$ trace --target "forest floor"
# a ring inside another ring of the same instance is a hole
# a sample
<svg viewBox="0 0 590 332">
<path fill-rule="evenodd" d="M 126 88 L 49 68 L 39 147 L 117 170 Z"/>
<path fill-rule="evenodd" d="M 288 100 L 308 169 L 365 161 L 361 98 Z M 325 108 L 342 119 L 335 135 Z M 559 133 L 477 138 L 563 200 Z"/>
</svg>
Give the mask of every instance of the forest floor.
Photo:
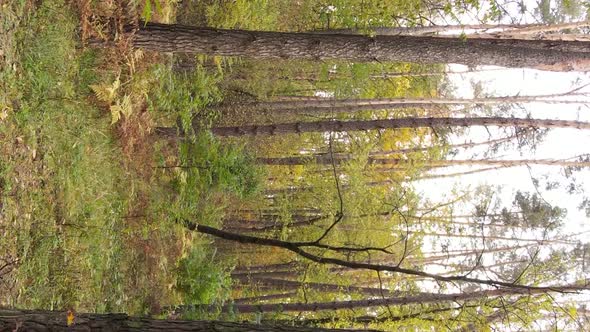
<svg viewBox="0 0 590 332">
<path fill-rule="evenodd" d="M 178 216 L 194 216 L 194 206 L 177 200 L 170 193 L 179 173 L 161 166 L 177 160 L 176 146 L 150 138 L 155 116 L 161 123 L 172 117 L 148 111 L 147 91 L 157 90 L 160 78 L 170 76 L 168 58 L 134 53 L 121 37 L 115 47 L 95 49 L 84 46 L 84 39 L 99 37 L 116 29 L 117 13 L 108 8 L 91 7 L 90 1 L 69 2 L 64 0 L 39 1 L 19 0 L 2 3 L 0 18 L 0 146 L 2 157 L 0 161 L 0 232 L 0 251 L 5 265 L 0 274 L 2 285 L 0 304 L 17 307 L 56 309 L 74 308 L 81 311 L 98 312 L 159 313 L 162 305 L 178 302 L 177 282 L 179 262 L 193 250 L 206 246 L 175 221 Z M 207 182 L 187 194 L 214 200 L 221 199 L 206 189 Z M 165 20 L 171 9 L 166 7 L 153 16 L 153 20 Z M 219 219 L 220 209 L 212 209 L 208 216 Z M 112 18 L 103 22 L 93 20 L 95 14 Z M 192 180 L 188 181 L 205 181 L 198 176 Z"/>
<path fill-rule="evenodd" d="M 243 213 L 233 220 L 247 227 L 261 220 L 269 201 L 260 191 L 263 175 L 268 176 L 264 186 L 271 190 L 312 183 L 317 192 L 298 195 L 299 202 L 289 197 L 275 197 L 272 231 L 265 235 L 277 237 L 317 237 L 324 224 L 290 234 L 291 211 L 317 205 L 330 212 L 337 210 L 333 177 L 301 165 L 290 168 L 267 167 L 265 175 L 245 146 L 265 156 L 297 155 L 305 146 L 326 148 L 324 135 L 309 136 L 289 135 L 259 139 L 218 140 L 205 132 L 177 142 L 154 138 L 153 128 L 181 123 L 187 133 L 194 118 L 206 126 L 272 122 L 289 120 L 289 116 L 247 112 L 239 107 L 240 102 L 290 95 L 308 95 L 317 90 L 337 91 L 335 95 L 371 98 L 437 94 L 429 80 L 396 79 L 374 80 L 369 76 L 383 72 L 410 71 L 412 64 L 350 64 L 333 60 L 320 63 L 252 60 L 211 57 L 182 57 L 134 50 L 122 29 L 128 19 L 148 16 L 151 21 L 272 30 L 313 30 L 324 27 L 326 18 L 314 12 L 313 1 L 290 2 L 246 1 L 227 2 L 186 0 L 177 9 L 174 0 L 150 11 L 144 7 L 131 14 L 109 2 L 54 0 L 18 0 L 0 4 L 0 193 L 0 305 L 12 307 L 159 315 L 166 306 L 185 303 L 221 303 L 231 297 L 249 297 L 259 295 L 252 285 L 231 288 L 230 268 L 289 262 L 292 257 L 277 249 L 260 250 L 230 243 L 214 243 L 219 250 L 231 253 L 222 260 L 209 239 L 190 233 L 180 221 L 185 220 L 218 227 L 235 210 Z M 303 279 L 314 282 L 329 281 L 345 285 L 355 281 L 346 276 L 332 277 L 327 268 L 306 264 Z M 415 139 L 415 131 L 383 135 L 392 150 L 398 141 Z M 313 294 L 298 290 L 298 297 L 320 301 L 331 294 L 320 292 Z M 213 318 L 201 312 L 193 318 Z M 224 114 L 215 106 L 229 106 Z M 340 77 L 329 76 L 338 67 Z M 239 251 L 239 263 L 232 255 Z"/>
</svg>

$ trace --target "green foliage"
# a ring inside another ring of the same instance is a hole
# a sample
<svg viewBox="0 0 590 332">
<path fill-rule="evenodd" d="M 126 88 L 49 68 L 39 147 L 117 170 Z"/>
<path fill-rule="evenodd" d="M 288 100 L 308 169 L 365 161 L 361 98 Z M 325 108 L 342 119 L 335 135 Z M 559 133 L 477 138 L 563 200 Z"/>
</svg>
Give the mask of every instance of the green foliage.
<svg viewBox="0 0 590 332">
<path fill-rule="evenodd" d="M 20 263 L 14 278 L 17 293 L 6 293 L 4 300 L 14 305 L 42 308 L 62 308 L 73 305 L 100 310 L 123 299 L 118 259 L 121 248 L 120 228 L 115 222 L 126 207 L 120 186 L 124 183 L 119 163 L 113 153 L 116 149 L 108 135 L 108 122 L 101 117 L 100 112 L 80 99 L 88 92 L 88 84 L 94 83 L 94 54 L 90 52 L 79 53 L 76 49 L 76 22 L 73 14 L 62 1 L 43 2 L 16 33 L 20 54 L 13 67 L 19 76 L 17 82 L 10 82 L 19 88 L 21 95 L 15 103 L 19 106 L 1 128 L 1 134 L 18 140 L 3 140 L 2 148 L 8 155 L 3 159 L 5 188 L 11 190 L 3 202 L 3 218 L 11 220 L 10 237 L 0 242 L 0 248 L 18 258 Z M 106 288 L 103 280 L 117 281 Z M 108 298 L 108 301 L 96 303 L 97 298 Z"/>
<path fill-rule="evenodd" d="M 229 298 L 231 285 L 231 277 L 229 271 L 229 267 L 225 265 L 217 259 L 215 251 L 195 250 L 194 249 L 189 252 L 188 256 L 180 260 L 178 264 L 178 275 L 175 288 L 182 294 L 183 302 L 187 304 L 222 304 Z"/>
<path fill-rule="evenodd" d="M 0 15 L 2 26 L 12 27 L 8 34 L 0 34 L 2 49 L 10 65 L 0 67 L 0 77 L 4 78 L 0 95 L 2 120 L 0 127 L 2 211 L 0 216 L 3 226 L 0 238 L 0 251 L 18 259 L 19 263 L 6 285 L 2 284 L 0 301 L 11 306 L 42 309 L 66 309 L 73 306 L 78 311 L 150 313 L 161 305 L 177 303 L 172 287 L 175 283 L 176 261 L 187 249 L 197 253 L 207 244 L 185 240 L 186 232 L 173 218 L 179 207 L 167 204 L 170 198 L 168 178 L 156 179 L 137 174 L 123 165 L 125 159 L 141 157 L 145 169 L 152 169 L 150 157 L 124 155 L 115 139 L 109 114 L 89 102 L 98 96 L 122 116 L 131 104 L 141 106 L 141 97 L 151 82 L 157 82 L 158 89 L 149 101 L 155 107 L 162 107 L 174 118 L 178 117 L 176 106 L 182 106 L 185 118 L 197 116 L 207 119 L 203 112 L 205 106 L 220 99 L 214 76 L 198 71 L 193 74 L 169 76 L 167 81 L 159 81 L 166 75 L 146 77 L 139 73 L 129 81 L 119 70 L 105 70 L 101 51 L 81 50 L 78 40 L 76 15 L 64 1 L 41 1 L 35 12 L 25 12 L 24 2 L 5 5 L 6 15 Z M 201 184 L 200 194 L 210 199 L 205 207 L 218 212 L 210 216 L 217 223 L 223 214 L 216 204 L 229 191 L 246 195 L 255 185 L 245 184 L 250 178 L 237 151 L 215 145 L 215 158 L 206 152 L 207 158 L 217 164 L 207 179 L 193 179 Z M 156 153 L 165 154 L 161 143 L 153 146 Z"/>
<path fill-rule="evenodd" d="M 517 191 L 514 198 L 513 204 L 518 214 L 515 218 L 514 213 L 505 208 L 502 211 L 502 221 L 508 225 L 520 225 L 526 227 L 540 227 L 552 230 L 559 228 L 562 224 L 562 221 L 565 216 L 567 211 L 562 208 L 552 206 L 537 194 L 532 194 L 525 192 Z"/>
<path fill-rule="evenodd" d="M 206 13 L 209 23 L 213 26 L 222 28 L 243 29 L 272 29 L 276 24 L 278 20 L 279 14 L 272 0 L 235 0 L 233 1 L 215 1 L 207 5 L 206 9 Z"/>
<path fill-rule="evenodd" d="M 161 13 L 162 11 L 161 7 L 160 0 L 144 0 L 142 14 L 142 18 L 145 23 L 149 22 L 151 19 L 154 12 L 154 8 L 156 13 Z"/>
<path fill-rule="evenodd" d="M 202 125 L 209 125 L 216 118 L 217 114 L 207 109 L 207 106 L 217 103 L 222 100 L 221 94 L 217 86 L 221 76 L 208 73 L 202 66 L 198 65 L 194 70 L 184 73 L 173 72 L 169 66 L 155 65 L 152 71 L 154 85 L 147 96 L 148 105 L 150 110 L 165 114 L 179 116 L 186 132 L 192 132 L 191 123 L 196 118 Z"/>
<path fill-rule="evenodd" d="M 225 207 L 222 193 L 232 194 L 242 198 L 250 196 L 257 192 L 260 184 L 261 172 L 254 164 L 253 158 L 240 147 L 223 144 L 207 132 L 201 132 L 192 139 L 184 141 L 179 145 L 179 165 L 175 166 L 176 170 L 174 182 L 178 195 L 174 201 L 175 210 L 179 219 L 191 219 L 196 217 L 200 220 L 207 220 L 211 223 L 215 224 L 219 223 L 219 217 Z"/>
</svg>

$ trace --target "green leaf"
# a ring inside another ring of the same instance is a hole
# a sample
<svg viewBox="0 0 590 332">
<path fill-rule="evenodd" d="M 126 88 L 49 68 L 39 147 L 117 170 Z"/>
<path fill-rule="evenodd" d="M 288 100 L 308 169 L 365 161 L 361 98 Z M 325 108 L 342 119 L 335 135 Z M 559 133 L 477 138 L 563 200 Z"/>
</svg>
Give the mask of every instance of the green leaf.
<svg viewBox="0 0 590 332">
<path fill-rule="evenodd" d="M 151 0 L 145 0 L 144 6 L 142 14 L 142 17 L 146 25 L 150 20 L 152 15 Z M 159 6 L 159 5 L 160 4 L 156 5 Z"/>
</svg>

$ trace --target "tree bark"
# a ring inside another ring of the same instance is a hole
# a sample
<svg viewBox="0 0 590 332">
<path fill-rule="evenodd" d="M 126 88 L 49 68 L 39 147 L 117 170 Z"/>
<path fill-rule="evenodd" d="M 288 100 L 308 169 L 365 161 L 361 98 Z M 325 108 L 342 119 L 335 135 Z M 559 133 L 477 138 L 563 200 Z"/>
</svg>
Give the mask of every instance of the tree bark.
<svg viewBox="0 0 590 332">
<path fill-rule="evenodd" d="M 351 113 L 374 110 L 416 109 L 429 110 L 433 111 L 441 109 L 441 106 L 435 103 L 404 103 L 403 101 L 399 103 L 395 102 L 389 103 L 377 103 L 373 104 L 363 103 L 329 107 L 319 106 L 305 106 L 306 103 L 302 103 L 300 106 L 281 108 L 275 108 L 275 105 L 271 105 L 272 102 L 264 103 L 249 104 L 237 106 L 246 111 L 257 112 L 277 112 L 272 114 L 289 114 L 293 115 L 304 114 L 328 114 Z M 236 105 L 225 105 L 219 107 L 218 110 L 222 112 L 236 108 Z M 279 103 L 284 104 L 284 102 Z"/>
<path fill-rule="evenodd" d="M 590 64 L 590 52 L 574 52 L 566 50 L 590 50 L 587 42 L 502 39 L 471 39 L 405 36 L 379 36 L 371 37 L 356 35 L 270 32 L 214 29 L 151 23 L 146 24 L 140 23 L 140 29 L 135 33 L 134 47 L 163 52 L 183 52 L 227 56 L 244 56 L 260 58 L 297 58 L 317 60 L 328 59 L 343 59 L 362 61 L 430 63 L 456 63 L 470 66 L 487 65 L 494 65 L 506 67 L 538 67 L 543 64 L 546 69 L 556 69 L 562 71 L 578 70 Z"/>
<path fill-rule="evenodd" d="M 426 167 L 444 167 L 459 166 L 490 165 L 499 166 L 504 168 L 528 165 L 562 166 L 563 167 L 590 167 L 590 162 L 586 161 L 572 161 L 548 159 L 499 160 L 480 159 L 466 160 L 420 160 L 416 161 L 398 158 L 379 158 L 369 157 L 367 161 L 368 165 L 383 165 L 410 166 L 415 164 Z M 298 156 L 270 158 L 257 158 L 257 163 L 268 165 L 304 165 L 310 163 L 329 165 L 334 164 L 339 165 L 356 159 L 353 155 L 338 155 L 333 158 L 328 153 L 327 155 L 307 156 Z"/>
<path fill-rule="evenodd" d="M 520 96 L 502 96 L 479 98 L 375 98 L 371 99 L 357 98 L 344 99 L 324 98 L 318 98 L 302 100 L 271 101 L 246 104 L 246 107 L 269 110 L 280 110 L 303 109 L 312 111 L 317 108 L 327 108 L 362 107 L 381 107 L 379 109 L 394 108 L 403 105 L 408 105 L 415 107 L 433 105 L 470 105 L 479 104 L 488 105 L 508 103 L 528 103 L 533 102 L 555 104 L 583 104 L 585 101 L 556 99 L 560 97 L 566 97 L 585 96 L 585 94 L 573 91 L 568 92 L 542 95 Z"/>
<path fill-rule="evenodd" d="M 162 320 L 138 317 L 131 317 L 125 314 L 95 314 L 91 313 L 75 314 L 74 325 L 67 326 L 66 312 L 54 311 L 32 310 L 0 309 L 0 331 L 33 331 L 37 332 L 50 331 L 176 331 L 199 331 L 208 332 L 212 331 L 225 332 L 302 332 L 325 331 L 347 331 L 340 329 L 326 329 L 320 328 L 261 325 L 237 322 L 205 321 Z"/>
<path fill-rule="evenodd" d="M 413 118 L 382 119 L 378 120 L 335 121 L 301 122 L 265 125 L 253 125 L 230 127 L 215 127 L 211 129 L 212 133 L 218 136 L 272 135 L 287 134 L 297 134 L 311 132 L 336 132 L 359 131 L 382 129 L 419 128 L 454 127 L 487 126 L 537 128 L 565 128 L 590 129 L 590 123 L 577 121 L 544 119 L 511 118 L 489 117 L 456 118 Z M 163 136 L 174 138 L 178 137 L 177 128 L 156 128 L 156 133 Z"/>
<path fill-rule="evenodd" d="M 501 296 L 506 296 L 544 294 L 555 292 L 568 292 L 568 287 L 551 291 L 530 291 L 514 289 L 498 289 L 474 292 L 470 292 L 449 294 L 441 294 L 429 293 L 412 296 L 406 296 L 346 301 L 339 301 L 312 303 L 285 303 L 252 305 L 238 304 L 224 306 L 223 310 L 226 311 L 234 310 L 240 313 L 275 312 L 312 312 L 326 310 L 351 309 L 393 305 L 406 305 L 432 303 L 440 303 L 466 301 Z M 208 305 L 190 305 L 177 307 L 175 311 L 178 312 L 191 308 L 214 309 Z"/>
</svg>

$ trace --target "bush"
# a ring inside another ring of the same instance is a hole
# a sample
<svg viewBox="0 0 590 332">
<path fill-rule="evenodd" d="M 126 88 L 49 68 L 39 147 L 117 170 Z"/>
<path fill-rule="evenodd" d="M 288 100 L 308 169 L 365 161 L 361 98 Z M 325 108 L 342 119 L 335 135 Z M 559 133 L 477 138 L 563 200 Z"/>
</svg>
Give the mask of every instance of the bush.
<svg viewBox="0 0 590 332">
<path fill-rule="evenodd" d="M 230 297 L 231 283 L 230 268 L 221 264 L 215 260 L 216 251 L 205 250 L 205 246 L 197 246 L 190 251 L 189 255 L 179 261 L 178 270 L 178 278 L 176 284 L 176 289 L 182 294 L 184 304 L 211 304 L 220 306 Z M 186 313 L 191 318 L 197 318 L 206 314 L 194 311 Z"/>
</svg>

